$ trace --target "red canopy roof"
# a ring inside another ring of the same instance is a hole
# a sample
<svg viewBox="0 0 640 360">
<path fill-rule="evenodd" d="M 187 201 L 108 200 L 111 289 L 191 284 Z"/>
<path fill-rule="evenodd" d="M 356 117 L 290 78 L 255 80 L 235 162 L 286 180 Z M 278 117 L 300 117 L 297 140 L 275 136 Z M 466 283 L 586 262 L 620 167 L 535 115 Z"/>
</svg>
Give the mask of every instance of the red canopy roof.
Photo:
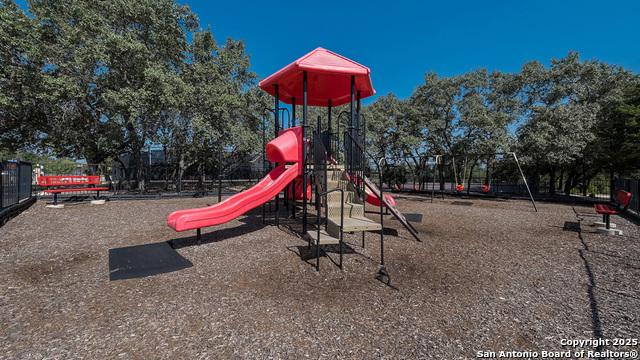
<svg viewBox="0 0 640 360">
<path fill-rule="evenodd" d="M 332 107 L 350 102 L 351 88 L 351 75 L 355 76 L 355 92 L 361 91 L 361 99 L 375 94 L 369 74 L 370 70 L 366 67 L 330 51 L 319 47 L 260 82 L 258 86 L 275 97 L 275 84 L 279 85 L 279 100 L 287 104 L 292 104 L 292 98 L 296 98 L 296 104 L 301 105 L 303 101 L 303 71 L 307 71 L 307 101 L 309 106 L 328 106 L 328 100 L 332 101 Z"/>
</svg>

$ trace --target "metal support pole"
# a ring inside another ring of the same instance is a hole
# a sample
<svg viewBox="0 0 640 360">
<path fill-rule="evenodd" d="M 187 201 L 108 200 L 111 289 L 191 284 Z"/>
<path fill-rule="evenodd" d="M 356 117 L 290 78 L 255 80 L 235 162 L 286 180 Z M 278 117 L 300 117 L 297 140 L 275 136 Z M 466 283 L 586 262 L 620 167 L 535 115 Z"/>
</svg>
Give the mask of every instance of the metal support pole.
<svg viewBox="0 0 640 360">
<path fill-rule="evenodd" d="M 288 193 L 287 196 L 291 196 L 291 205 L 292 211 L 291 215 L 292 219 L 295 219 L 296 205 L 296 192 L 295 187 L 296 189 L 296 182 L 294 178 L 291 183 L 291 192 Z"/>
<path fill-rule="evenodd" d="M 538 210 L 535 202 L 525 177 L 518 160 L 514 151 L 509 154 L 512 154 L 516 162 L 522 177 L 527 190 L 533 205 L 536 212 L 538 212 Z"/>
<path fill-rule="evenodd" d="M 431 203 L 433 203 L 434 197 L 435 188 L 436 174 L 436 163 L 435 160 L 432 168 L 433 170 L 432 193 L 431 196 Z M 437 157 L 436 158 L 437 160 Z"/>
<path fill-rule="evenodd" d="M 275 83 L 275 99 L 274 110 L 275 121 L 274 138 L 278 137 L 279 127 L 279 86 Z M 279 227 L 279 192 L 275 198 L 275 225 Z"/>
<path fill-rule="evenodd" d="M 327 138 L 328 142 L 327 147 L 327 153 L 330 158 L 333 156 L 332 147 L 332 116 L 331 118 L 332 113 L 331 104 L 331 100 L 328 100 L 328 115 L 327 113 L 328 119 L 328 134 Z"/>
<path fill-rule="evenodd" d="M 291 183 L 289 187 L 287 189 L 287 197 L 291 196 L 291 203 L 292 211 L 291 215 L 294 220 L 295 218 L 296 205 L 295 182 L 295 178 Z M 292 98 L 292 112 L 291 127 L 295 127 L 296 125 L 296 105 L 295 98 Z"/>
<path fill-rule="evenodd" d="M 266 171 L 265 164 L 266 160 L 265 156 L 266 150 L 266 118 L 263 113 L 263 127 L 262 148 L 262 163 L 263 177 L 267 176 L 266 175 Z M 265 215 L 266 210 L 265 205 L 264 203 L 262 206 L 262 222 L 264 225 L 265 221 Z"/>
<path fill-rule="evenodd" d="M 220 147 L 219 152 L 219 164 L 218 179 L 218 204 L 219 202 L 220 204 L 222 195 L 221 196 L 222 190 L 222 147 Z"/>
<path fill-rule="evenodd" d="M 358 135 L 355 139 L 360 146 L 361 144 L 362 146 L 360 134 L 361 136 L 361 121 L 360 117 L 361 113 L 361 91 L 357 91 L 356 110 L 356 132 Z"/>
<path fill-rule="evenodd" d="M 296 125 L 296 109 L 295 98 L 292 98 L 292 105 L 291 103 L 292 109 L 292 114 L 291 127 L 295 127 Z"/>
<path fill-rule="evenodd" d="M 303 70 L 303 124 L 302 128 L 303 132 L 302 138 L 303 142 L 303 157 L 302 161 L 303 171 L 303 181 L 302 185 L 303 201 L 303 234 L 307 234 L 307 171 L 306 167 L 307 163 L 307 130 L 306 132 L 307 124 L 307 105 L 308 101 L 307 84 L 307 72 Z"/>
<path fill-rule="evenodd" d="M 354 129 L 355 117 L 355 76 L 351 75 L 350 111 L 350 120 L 349 133 L 351 136 L 352 140 L 356 138 Z M 352 172 L 354 167 L 354 153 L 353 144 L 351 141 L 349 144 L 349 151 L 350 157 L 349 162 L 349 166 Z"/>
<path fill-rule="evenodd" d="M 197 236 L 196 234 L 197 245 L 201 245 L 201 229 L 199 228 L 197 228 Z"/>
</svg>

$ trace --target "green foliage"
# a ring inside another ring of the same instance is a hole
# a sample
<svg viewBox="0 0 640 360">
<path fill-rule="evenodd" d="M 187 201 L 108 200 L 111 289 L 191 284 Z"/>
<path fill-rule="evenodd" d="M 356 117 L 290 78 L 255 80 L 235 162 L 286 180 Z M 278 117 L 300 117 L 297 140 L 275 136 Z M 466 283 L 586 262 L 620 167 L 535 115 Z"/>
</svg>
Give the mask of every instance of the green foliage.
<svg viewBox="0 0 640 360">
<path fill-rule="evenodd" d="M 182 169 L 190 162 L 212 163 L 213 153 L 222 148 L 245 154 L 256 150 L 262 109 L 266 96 L 255 91 L 256 74 L 248 70 L 251 65 L 243 41 L 227 39 L 220 47 L 209 30 L 200 30 L 196 15 L 188 7 L 171 0 L 122 0 L 89 2 L 78 0 L 28 0 L 30 17 L 11 1 L 0 2 L 0 38 L 4 45 L 1 49 L 0 92 L 0 148 L 13 149 L 35 147 L 62 157 L 84 158 L 90 163 L 99 163 L 126 153 L 133 154 L 139 189 L 144 189 L 140 151 L 153 143 L 163 144 L 175 158 L 181 159 Z"/>
<path fill-rule="evenodd" d="M 76 167 L 76 162 L 70 159 L 51 159 L 47 162 L 42 164 L 42 170 L 45 175 L 65 175 L 74 174 Z"/>
<path fill-rule="evenodd" d="M 144 190 L 141 150 L 153 144 L 161 144 L 174 164 L 176 177 L 194 165 L 200 174 L 219 165 L 216 154 L 223 148 L 234 160 L 258 152 L 262 146 L 264 108 L 273 107 L 273 99 L 256 87 L 257 76 L 252 71 L 244 41 L 228 39 L 218 44 L 210 29 L 203 30 L 189 7 L 170 0 L 123 0 L 101 1 L 63 0 L 28 0 L 29 14 L 10 0 L 0 3 L 0 150 L 35 150 L 57 157 L 84 158 L 90 163 L 100 163 L 126 153 L 134 155 L 139 189 Z M 640 77 L 619 67 L 594 60 L 582 61 L 578 52 L 571 52 L 563 59 L 552 59 L 549 67 L 535 61 L 525 63 L 518 73 L 510 74 L 481 68 L 447 78 L 430 71 L 408 99 L 402 100 L 389 92 L 361 110 L 367 122 L 367 150 L 378 158 L 384 157 L 399 165 L 397 173 L 386 171 L 393 181 L 425 178 L 429 156 L 440 154 L 477 154 L 516 150 L 528 173 L 549 177 L 551 185 L 561 176 L 567 191 L 603 172 L 622 176 L 640 173 Z M 333 128 L 343 131 L 349 118 L 349 104 L 332 109 Z M 309 109 L 308 124 L 315 128 L 318 115 L 322 118 L 322 128 L 327 129 L 327 108 Z M 470 173 L 489 175 L 478 168 L 485 158 L 468 159 Z M 266 127 L 273 138 L 273 119 L 269 114 Z M 497 175 L 508 172 L 504 169 L 496 168 Z M 303 117 L 298 103 L 297 120 Z"/>
</svg>

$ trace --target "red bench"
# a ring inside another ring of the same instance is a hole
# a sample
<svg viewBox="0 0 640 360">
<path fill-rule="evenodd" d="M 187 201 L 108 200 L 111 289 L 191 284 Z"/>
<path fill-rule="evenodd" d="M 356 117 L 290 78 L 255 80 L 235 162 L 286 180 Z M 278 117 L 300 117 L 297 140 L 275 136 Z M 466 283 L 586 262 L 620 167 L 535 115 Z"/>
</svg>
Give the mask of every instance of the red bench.
<svg viewBox="0 0 640 360">
<path fill-rule="evenodd" d="M 631 198 L 631 194 L 623 190 L 619 190 L 617 194 L 615 199 L 617 203 L 612 206 L 608 204 L 594 204 L 597 213 L 603 214 L 603 222 L 605 225 L 604 232 L 609 233 L 611 229 L 610 216 L 612 214 L 619 214 L 625 211 L 629 204 Z M 621 234 L 621 231 L 618 231 L 617 234 Z"/>
<path fill-rule="evenodd" d="M 86 176 L 42 176 L 38 177 L 38 181 L 39 185 L 47 187 L 47 189 L 43 192 L 54 194 L 54 201 L 53 205 L 57 206 L 57 194 L 65 192 L 77 192 L 96 191 L 96 199 L 99 199 L 101 191 L 110 189 L 107 187 L 96 187 L 96 185 L 100 184 L 100 177 L 96 175 L 88 175 Z M 88 185 L 88 187 L 78 188 L 56 188 L 62 186 L 79 186 L 82 185 Z"/>
</svg>

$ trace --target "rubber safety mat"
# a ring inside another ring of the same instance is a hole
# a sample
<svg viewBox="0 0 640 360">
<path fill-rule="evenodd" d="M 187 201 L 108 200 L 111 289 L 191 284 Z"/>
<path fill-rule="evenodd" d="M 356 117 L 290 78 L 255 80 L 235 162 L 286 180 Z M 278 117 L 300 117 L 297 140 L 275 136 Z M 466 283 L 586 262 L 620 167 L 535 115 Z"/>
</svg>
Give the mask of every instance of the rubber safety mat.
<svg viewBox="0 0 640 360">
<path fill-rule="evenodd" d="M 182 256 L 166 242 L 111 249 L 109 251 L 109 257 L 110 281 L 137 278 L 181 270 L 193 266 L 191 262 Z"/>
</svg>

